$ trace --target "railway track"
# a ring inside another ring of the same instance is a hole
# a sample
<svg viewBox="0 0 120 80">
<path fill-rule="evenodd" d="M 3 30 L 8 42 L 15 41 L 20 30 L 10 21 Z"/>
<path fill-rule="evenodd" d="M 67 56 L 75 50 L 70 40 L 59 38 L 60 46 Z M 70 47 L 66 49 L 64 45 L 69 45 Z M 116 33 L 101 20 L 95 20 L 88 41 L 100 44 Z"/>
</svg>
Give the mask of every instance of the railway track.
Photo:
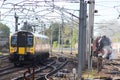
<svg viewBox="0 0 120 80">
<path fill-rule="evenodd" d="M 25 69 L 21 67 L 18 68 L 13 66 L 7 66 L 7 67 L 0 69 L 0 80 L 10 80 L 12 76 L 13 78 L 14 76 L 22 71 L 26 70 Z"/>
<path fill-rule="evenodd" d="M 11 68 L 10 65 L 5 67 L 6 68 L 0 68 L 0 80 L 22 80 L 26 78 L 31 78 L 32 80 L 33 75 L 34 75 L 34 79 L 36 80 L 40 80 L 44 79 L 46 80 L 50 78 L 52 77 L 50 76 L 55 76 L 57 73 L 58 72 L 68 63 L 68 59 L 64 58 L 62 57 L 64 56 L 56 56 L 58 57 L 53 57 L 42 63 L 42 65 L 38 65 L 34 66 L 34 74 L 32 74 L 33 73 L 33 69 L 32 67 L 30 68 L 27 67 L 29 66 L 25 67 L 27 66 L 23 67 L 15 68 L 12 64 Z M 31 69 L 30 73 L 25 74 L 26 71 L 28 71 L 28 69 Z M 3 59 L 5 59 L 4 57 Z"/>
<path fill-rule="evenodd" d="M 15 67 L 13 66 L 9 65 L 11 66 L 7 66 L 5 67 L 0 69 L 0 74 L 5 71 L 10 70 L 8 69 L 13 69 Z"/>
<path fill-rule="evenodd" d="M 61 58 L 62 62 L 58 60 L 55 60 L 51 62 L 48 63 L 50 64 L 46 63 L 48 64 L 44 64 L 44 66 L 36 68 L 35 67 L 35 71 L 33 75 L 33 71 L 28 74 L 23 76 L 22 74 L 22 76 L 18 76 L 18 77 L 11 79 L 14 80 L 19 80 L 26 79 L 30 78 L 31 79 L 34 74 L 35 76 L 34 75 L 35 80 L 43 80 L 41 79 L 46 80 L 50 77 L 50 76 L 54 74 L 64 66 L 65 66 L 68 61 L 63 59 L 63 61 Z"/>
<path fill-rule="evenodd" d="M 106 60 L 106 58 L 103 62 L 103 67 L 101 71 L 97 73 L 95 73 L 99 75 L 98 79 L 103 79 L 104 78 L 106 80 L 106 78 L 110 78 L 110 80 L 112 79 L 113 80 L 117 80 L 115 79 L 117 76 L 117 79 L 120 79 L 120 59 Z"/>
<path fill-rule="evenodd" d="M 12 73 L 17 72 L 23 70 L 23 68 L 19 68 L 12 67 L 4 69 L 4 71 L 0 72 L 0 76 L 3 76 L 8 74 L 8 75 Z"/>
<path fill-rule="evenodd" d="M 3 72 L 5 68 L 9 68 L 13 67 L 13 64 L 9 62 L 8 55 L 0 55 L 0 73 L 2 70 Z"/>
<path fill-rule="evenodd" d="M 56 73 L 65 66 L 68 62 L 68 60 L 63 60 L 62 62 L 60 61 L 55 63 L 58 63 L 51 66 L 49 66 L 53 68 L 53 70 L 48 72 L 44 73 L 44 75 L 43 75 L 36 80 L 40 80 L 43 79 L 48 80 L 49 78 L 49 77 Z"/>
<path fill-rule="evenodd" d="M 23 79 L 23 75 L 24 73 L 27 69 L 28 65 L 24 65 L 26 66 L 15 68 L 17 67 L 10 67 L 3 69 L 0 70 L 1 74 L 0 72 L 0 80 L 16 80 Z M 46 68 L 45 65 L 49 66 L 50 64 L 47 63 L 51 63 L 52 66 L 53 63 L 52 62 L 56 59 L 54 58 L 52 59 L 48 59 L 50 60 L 46 61 L 41 65 L 39 65 L 35 66 L 35 69 L 37 73 L 38 73 L 40 69 L 42 69 Z M 29 74 L 28 76 L 30 76 Z"/>
<path fill-rule="evenodd" d="M 7 53 L 6 55 L 2 54 L 1 56 L 0 54 L 0 63 L 9 63 L 9 55 Z"/>
<path fill-rule="evenodd" d="M 107 61 L 105 62 L 104 67 L 104 68 L 108 70 L 104 73 L 109 74 L 112 76 L 112 75 L 116 75 L 116 74 L 120 76 L 120 60 L 119 60 L 115 59 L 117 60 Z"/>
</svg>

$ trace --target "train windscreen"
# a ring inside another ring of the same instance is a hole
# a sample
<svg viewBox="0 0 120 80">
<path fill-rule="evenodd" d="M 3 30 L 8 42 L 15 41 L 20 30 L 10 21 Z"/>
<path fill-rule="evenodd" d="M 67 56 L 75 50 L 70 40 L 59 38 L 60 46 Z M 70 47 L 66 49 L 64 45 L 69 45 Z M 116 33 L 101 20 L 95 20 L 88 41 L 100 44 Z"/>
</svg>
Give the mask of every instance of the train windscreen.
<svg viewBox="0 0 120 80">
<path fill-rule="evenodd" d="M 12 36 L 11 39 L 11 46 L 14 46 L 12 47 L 17 46 L 17 36 Z"/>
<path fill-rule="evenodd" d="M 32 35 L 28 35 L 27 41 L 27 45 L 30 47 L 31 46 L 33 46 L 33 36 Z"/>
<path fill-rule="evenodd" d="M 25 32 L 18 32 L 16 35 L 12 36 L 11 37 L 11 46 L 16 47 L 29 47 L 33 46 L 33 35 L 31 33 Z"/>
<path fill-rule="evenodd" d="M 17 41 L 18 41 L 17 44 L 18 42 L 17 46 L 20 47 L 29 47 L 33 46 L 33 35 L 27 32 L 19 32 L 18 34 Z"/>
<path fill-rule="evenodd" d="M 19 32 L 17 36 L 17 46 L 20 47 L 26 47 L 27 45 L 27 33 L 23 32 Z"/>
</svg>

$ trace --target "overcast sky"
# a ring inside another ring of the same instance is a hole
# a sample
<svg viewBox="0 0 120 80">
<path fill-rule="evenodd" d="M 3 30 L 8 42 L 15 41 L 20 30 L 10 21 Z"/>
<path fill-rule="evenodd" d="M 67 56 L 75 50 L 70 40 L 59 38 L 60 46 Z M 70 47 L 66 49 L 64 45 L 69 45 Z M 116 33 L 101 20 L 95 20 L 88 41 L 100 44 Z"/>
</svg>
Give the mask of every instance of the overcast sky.
<svg viewBox="0 0 120 80">
<path fill-rule="evenodd" d="M 119 14 L 120 16 L 120 0 L 95 0 L 95 9 L 98 10 L 98 13 L 95 14 L 95 19 L 94 23 L 96 24 L 94 24 L 95 30 L 93 31 L 98 32 L 97 28 L 98 29 L 99 29 L 99 25 L 101 25 L 101 24 L 98 23 L 102 23 L 102 25 L 103 25 L 107 25 L 111 23 L 110 21 L 114 20 L 112 21 L 118 21 L 119 23 L 120 19 L 119 16 L 120 18 Z M 110 27 L 110 28 L 112 27 L 108 26 L 106 27 Z M 113 33 L 112 29 L 111 30 Z"/>
<path fill-rule="evenodd" d="M 95 19 L 94 19 L 95 21 L 93 22 L 98 23 L 102 21 L 107 21 L 115 19 L 115 20 L 119 20 L 120 4 L 120 0 L 95 0 L 95 9 L 98 10 L 98 13 L 95 13 Z M 14 9 L 12 9 L 13 7 L 14 6 L 10 3 L 15 3 L 13 4 L 17 3 L 22 4 L 25 2 L 23 1 L 42 1 L 44 0 L 5 0 L 7 1 L 3 3 L 3 0 L 0 0 L 0 4 L 1 8 L 0 6 L 1 15 L 2 13 L 1 19 L 3 19 L 5 20 L 1 22 L 3 22 L 7 24 L 8 24 L 13 27 L 14 25 L 14 16 L 4 16 L 6 15 L 10 15 L 10 14 L 14 15 Z M 79 3 L 71 3 L 73 4 L 64 2 L 62 3 L 55 3 L 55 5 L 57 5 L 61 7 L 63 6 L 64 8 L 69 9 L 79 10 Z M 68 10 L 70 12 L 76 15 L 76 16 L 80 16 L 79 15 L 78 11 Z M 57 15 L 54 13 L 50 13 L 50 15 Z M 11 8 L 9 9 L 1 9 L 2 8 L 4 7 L 5 8 Z M 23 11 L 21 10 L 17 12 Z M 42 14 L 42 12 L 40 13 L 38 14 Z M 43 12 L 44 14 L 45 12 L 45 11 Z M 84 0 L 87 1 L 89 0 Z M 41 9 L 43 8 L 38 8 Z M 25 18 L 24 16 L 23 18 Z M 2 5 L 3 4 L 5 5 Z"/>
<path fill-rule="evenodd" d="M 119 14 L 120 10 L 120 0 L 95 0 L 95 9 L 99 11 L 98 12 L 95 17 L 95 20 L 99 19 L 97 20 L 101 21 L 99 20 L 104 20 L 117 19 L 120 13 Z"/>
</svg>

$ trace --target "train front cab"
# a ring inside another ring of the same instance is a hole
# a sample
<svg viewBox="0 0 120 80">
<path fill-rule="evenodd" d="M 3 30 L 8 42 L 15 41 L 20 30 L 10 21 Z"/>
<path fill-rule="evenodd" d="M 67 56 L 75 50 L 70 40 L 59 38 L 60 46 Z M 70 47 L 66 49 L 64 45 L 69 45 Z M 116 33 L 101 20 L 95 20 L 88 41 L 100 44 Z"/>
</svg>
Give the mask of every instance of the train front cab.
<svg viewBox="0 0 120 80">
<path fill-rule="evenodd" d="M 16 67 L 17 66 L 21 64 L 21 63 L 32 62 L 33 60 L 34 55 L 33 57 L 34 53 L 34 38 L 33 34 L 29 32 L 23 32 L 25 31 L 21 32 L 23 31 L 19 32 L 18 32 L 10 36 L 10 50 L 9 48 L 10 52 L 10 56 L 9 57 L 10 61 L 14 63 Z"/>
</svg>

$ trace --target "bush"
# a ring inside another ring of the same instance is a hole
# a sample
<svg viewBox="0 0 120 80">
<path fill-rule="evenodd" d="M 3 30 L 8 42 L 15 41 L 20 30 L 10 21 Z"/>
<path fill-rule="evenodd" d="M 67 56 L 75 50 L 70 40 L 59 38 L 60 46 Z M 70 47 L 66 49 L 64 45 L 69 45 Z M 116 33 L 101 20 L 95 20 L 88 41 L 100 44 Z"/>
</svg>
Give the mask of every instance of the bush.
<svg viewBox="0 0 120 80">
<path fill-rule="evenodd" d="M 64 48 L 69 48 L 71 46 L 69 45 L 64 45 Z"/>
<path fill-rule="evenodd" d="M 56 42 L 55 40 L 53 43 L 53 48 L 56 48 L 58 44 L 57 40 Z"/>
</svg>

